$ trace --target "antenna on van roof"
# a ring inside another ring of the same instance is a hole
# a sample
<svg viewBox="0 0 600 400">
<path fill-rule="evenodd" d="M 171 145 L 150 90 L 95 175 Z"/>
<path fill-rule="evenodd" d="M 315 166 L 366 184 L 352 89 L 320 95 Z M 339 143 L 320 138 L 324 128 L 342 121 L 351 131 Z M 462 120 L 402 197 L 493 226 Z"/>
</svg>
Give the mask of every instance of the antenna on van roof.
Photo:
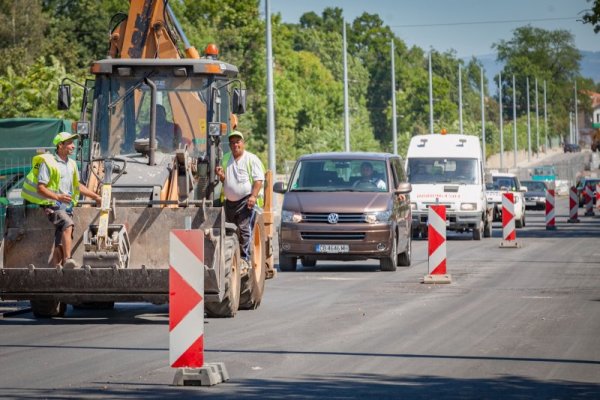
<svg viewBox="0 0 600 400">
<path fill-rule="evenodd" d="M 420 144 L 416 145 L 419 147 L 424 147 L 426 143 L 429 140 L 426 138 L 420 138 Z"/>
<path fill-rule="evenodd" d="M 460 138 L 459 141 L 460 143 L 456 146 L 463 147 L 464 147 L 464 144 L 468 141 L 464 138 Z"/>
</svg>

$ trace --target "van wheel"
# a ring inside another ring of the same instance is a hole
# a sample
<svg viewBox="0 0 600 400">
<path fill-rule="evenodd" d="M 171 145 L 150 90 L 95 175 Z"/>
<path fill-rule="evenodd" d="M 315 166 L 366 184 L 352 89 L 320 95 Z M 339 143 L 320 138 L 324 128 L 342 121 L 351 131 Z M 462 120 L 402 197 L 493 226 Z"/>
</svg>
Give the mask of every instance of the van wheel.
<svg viewBox="0 0 600 400">
<path fill-rule="evenodd" d="M 381 259 L 380 260 L 380 269 L 383 271 L 396 271 L 397 253 L 397 241 L 396 236 L 394 231 L 392 238 L 392 247 L 390 251 L 389 255 Z"/>
<path fill-rule="evenodd" d="M 281 271 L 289 271 L 291 272 L 296 271 L 297 257 L 293 257 L 285 256 L 280 253 L 279 256 L 279 267 Z"/>
<path fill-rule="evenodd" d="M 317 260 L 313 258 L 304 257 L 301 259 L 301 263 L 303 267 L 315 267 L 317 263 Z"/>
<path fill-rule="evenodd" d="M 36 318 L 42 318 L 63 317 L 66 311 L 67 305 L 66 303 L 61 302 L 54 300 L 30 300 L 31 307 L 33 313 Z"/>
<path fill-rule="evenodd" d="M 404 252 L 398 255 L 398 263 L 397 261 L 398 266 L 401 266 L 406 267 L 411 265 L 412 240 L 410 236 L 407 239 L 407 244 L 406 248 Z"/>
</svg>

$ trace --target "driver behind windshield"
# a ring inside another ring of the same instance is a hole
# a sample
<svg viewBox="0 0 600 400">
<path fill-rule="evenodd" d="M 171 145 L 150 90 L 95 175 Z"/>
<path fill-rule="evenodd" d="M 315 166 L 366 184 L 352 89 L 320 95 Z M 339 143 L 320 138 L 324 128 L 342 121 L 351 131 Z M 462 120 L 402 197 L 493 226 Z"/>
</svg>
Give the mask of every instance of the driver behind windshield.
<svg viewBox="0 0 600 400">
<path fill-rule="evenodd" d="M 179 147 L 182 139 L 182 131 L 179 125 L 173 122 L 168 121 L 165 107 L 157 103 L 156 108 L 156 137 L 158 144 L 158 149 L 167 152 L 171 152 Z M 140 135 L 141 138 L 149 138 L 150 134 L 150 122 L 142 128 Z"/>
<path fill-rule="evenodd" d="M 379 189 L 384 190 L 386 189 L 386 183 L 381 179 L 373 176 L 373 167 L 371 163 L 366 161 L 361 164 L 360 172 L 361 170 L 361 176 L 353 185 L 353 187 L 371 187 L 375 186 Z"/>
</svg>

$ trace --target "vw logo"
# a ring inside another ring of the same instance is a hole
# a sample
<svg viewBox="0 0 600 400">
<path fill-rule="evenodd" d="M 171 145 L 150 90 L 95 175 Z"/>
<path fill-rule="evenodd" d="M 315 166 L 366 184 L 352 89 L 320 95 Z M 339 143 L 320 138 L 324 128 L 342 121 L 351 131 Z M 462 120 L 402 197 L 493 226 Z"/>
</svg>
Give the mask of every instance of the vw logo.
<svg viewBox="0 0 600 400">
<path fill-rule="evenodd" d="M 336 213 L 332 213 L 328 215 L 327 219 L 330 224 L 334 224 L 338 223 L 339 217 L 340 216 Z"/>
</svg>

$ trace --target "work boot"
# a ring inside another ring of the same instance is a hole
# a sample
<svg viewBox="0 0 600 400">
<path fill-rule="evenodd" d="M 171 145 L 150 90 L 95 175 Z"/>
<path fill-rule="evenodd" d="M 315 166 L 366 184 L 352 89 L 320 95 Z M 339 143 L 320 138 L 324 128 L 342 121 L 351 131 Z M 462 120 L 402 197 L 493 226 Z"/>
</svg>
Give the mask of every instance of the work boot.
<svg viewBox="0 0 600 400">
<path fill-rule="evenodd" d="M 72 258 L 68 258 L 65 262 L 63 268 L 68 269 L 77 269 L 81 268 L 81 265 L 76 261 Z"/>
</svg>

